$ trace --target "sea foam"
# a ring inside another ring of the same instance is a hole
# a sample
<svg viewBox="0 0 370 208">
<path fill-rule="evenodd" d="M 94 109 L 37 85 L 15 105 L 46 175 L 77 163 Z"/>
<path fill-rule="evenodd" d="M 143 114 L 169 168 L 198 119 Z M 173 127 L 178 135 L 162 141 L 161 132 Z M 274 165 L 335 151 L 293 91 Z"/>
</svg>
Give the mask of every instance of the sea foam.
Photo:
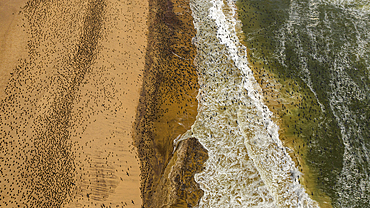
<svg viewBox="0 0 370 208">
<path fill-rule="evenodd" d="M 204 195 L 199 203 L 199 207 L 318 207 L 317 203 L 310 198 L 298 181 L 300 173 L 279 139 L 278 127 L 271 119 L 272 113 L 263 102 L 262 91 L 254 77 L 247 60 L 247 50 L 240 42 L 237 36 L 236 29 L 238 22 L 236 15 L 236 8 L 233 1 L 228 1 L 226 6 L 223 1 L 215 0 L 210 2 L 194 0 L 190 2 L 197 34 L 194 42 L 197 47 L 197 56 L 195 60 L 199 76 L 198 113 L 196 121 L 188 132 L 180 137 L 175 143 L 190 137 L 196 137 L 208 151 L 209 158 L 205 165 L 205 170 L 194 177 L 204 191 Z"/>
</svg>

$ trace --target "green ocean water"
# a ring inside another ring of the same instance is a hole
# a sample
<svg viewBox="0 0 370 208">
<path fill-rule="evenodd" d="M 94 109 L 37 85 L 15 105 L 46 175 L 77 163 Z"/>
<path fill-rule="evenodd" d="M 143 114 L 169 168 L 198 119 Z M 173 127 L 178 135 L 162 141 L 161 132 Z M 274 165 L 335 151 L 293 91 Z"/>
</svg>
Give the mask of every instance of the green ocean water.
<svg viewBox="0 0 370 208">
<path fill-rule="evenodd" d="M 302 101 L 295 112 L 286 114 L 279 114 L 285 124 L 290 125 L 286 133 L 296 137 L 302 143 L 306 145 L 306 150 L 302 156 L 313 173 L 310 177 L 315 179 L 317 189 L 324 193 L 330 198 L 333 207 L 370 207 L 370 102 L 370 32 L 370 1 L 288 0 L 239 0 L 235 3 L 238 7 L 238 17 L 243 24 L 244 42 L 250 51 L 250 63 L 263 62 L 269 72 L 275 74 L 277 79 L 282 85 L 287 84 L 286 80 L 294 80 L 295 85 L 288 88 L 302 95 Z M 308 193 L 314 198 L 315 193 Z"/>
</svg>

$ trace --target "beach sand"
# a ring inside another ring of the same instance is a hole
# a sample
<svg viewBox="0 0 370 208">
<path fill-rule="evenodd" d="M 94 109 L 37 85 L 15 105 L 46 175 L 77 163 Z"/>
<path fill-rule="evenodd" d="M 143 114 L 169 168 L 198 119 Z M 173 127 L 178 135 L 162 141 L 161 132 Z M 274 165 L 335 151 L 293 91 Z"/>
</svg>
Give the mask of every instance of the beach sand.
<svg viewBox="0 0 370 208">
<path fill-rule="evenodd" d="M 11 12 L 1 13 L 0 20 L 1 31 L 0 48 L 0 81 L 1 110 L 0 131 L 1 141 L 0 164 L 1 170 L 0 207 L 26 206 L 31 207 L 141 207 L 140 178 L 139 160 L 132 138 L 132 130 L 139 98 L 145 62 L 148 6 L 148 1 L 122 1 L 98 0 L 82 1 L 76 0 L 44 1 L 30 0 L 25 8 L 19 9 L 27 1 L 1 1 L 0 6 L 2 10 Z"/>
<path fill-rule="evenodd" d="M 5 94 L 5 88 L 11 75 L 10 74 L 17 63 L 18 59 L 27 55 L 26 45 L 27 38 L 26 34 L 20 26 L 22 23 L 22 17 L 19 13 L 27 0 L 1 0 L 0 3 L 0 68 L 0 99 L 4 98 Z"/>
</svg>

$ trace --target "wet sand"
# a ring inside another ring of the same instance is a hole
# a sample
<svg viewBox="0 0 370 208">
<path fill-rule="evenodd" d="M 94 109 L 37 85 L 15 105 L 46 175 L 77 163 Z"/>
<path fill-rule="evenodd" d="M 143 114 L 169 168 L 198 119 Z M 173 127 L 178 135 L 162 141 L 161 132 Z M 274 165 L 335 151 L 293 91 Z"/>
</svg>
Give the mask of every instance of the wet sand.
<svg viewBox="0 0 370 208">
<path fill-rule="evenodd" d="M 111 1 L 107 0 L 73 1 L 62 0 L 53 2 L 31 0 L 24 9 L 17 9 L 24 1 L 12 7 L 16 12 L 12 16 L 2 13 L 0 26 L 6 30 L 1 29 L 0 50 L 1 83 L 0 88 L 1 102 L 0 131 L 1 141 L 0 164 L 1 170 L 0 207 L 10 207 L 23 206 L 36 207 L 141 207 L 139 162 L 132 138 L 132 129 L 141 90 L 147 42 L 146 36 L 147 32 L 146 17 L 148 13 L 148 1 Z"/>
<path fill-rule="evenodd" d="M 203 194 L 193 177 L 195 173 L 200 172 L 207 157 L 206 151 L 196 139 L 189 139 L 182 142 L 174 153 L 173 141 L 187 131 L 194 122 L 197 112 L 198 77 L 193 61 L 197 51 L 191 41 L 196 34 L 193 24 L 188 0 L 180 1 L 174 0 L 170 1 L 160 0 L 150 1 L 149 23 L 148 50 L 146 57 L 146 64 L 144 74 L 144 84 L 142 90 L 135 123 L 135 144 L 138 149 L 141 164 L 142 184 L 141 189 L 144 207 L 191 207 L 197 205 L 200 198 Z"/>
</svg>

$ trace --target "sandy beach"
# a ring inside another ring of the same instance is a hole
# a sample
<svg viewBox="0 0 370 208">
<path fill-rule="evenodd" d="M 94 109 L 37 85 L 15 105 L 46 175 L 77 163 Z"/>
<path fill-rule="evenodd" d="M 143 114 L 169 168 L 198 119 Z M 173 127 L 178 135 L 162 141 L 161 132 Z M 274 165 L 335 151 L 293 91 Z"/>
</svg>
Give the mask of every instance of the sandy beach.
<svg viewBox="0 0 370 208">
<path fill-rule="evenodd" d="M 27 51 L 25 47 L 27 43 L 27 36 L 24 30 L 20 26 L 22 23 L 22 17 L 19 13 L 27 0 L 18 0 L 14 1 L 10 0 L 2 0 L 0 3 L 0 49 L 1 47 L 0 54 L 0 98 L 4 98 L 5 94 L 5 88 L 11 75 L 10 74 L 13 69 L 12 67 L 16 66 L 17 62 L 19 58 L 27 56 Z"/>
<path fill-rule="evenodd" d="M 1 136 L 1 180 L 2 181 L 0 207 L 9 207 L 23 206 L 32 207 L 141 207 L 142 203 L 140 189 L 140 164 L 132 138 L 132 126 L 135 118 L 140 92 L 145 61 L 148 1 L 106 1 L 102 0 L 80 1 L 60 1 L 52 2 L 27 1 L 1 1 L 0 7 L 5 13 L 1 12 L 0 56 Z"/>
<path fill-rule="evenodd" d="M 196 206 L 204 193 L 194 179 L 194 174 L 200 172 L 208 156 L 206 151 L 195 137 L 179 143 L 175 152 L 173 141 L 187 131 L 195 121 L 198 104 L 196 98 L 199 89 L 196 68 L 193 62 L 196 52 L 192 39 L 195 33 L 188 1 L 143 1 L 131 0 L 123 1 L 107 0 L 71 1 L 61 0 L 53 2 L 32 0 L 2 1 L 0 5 L 1 12 L 0 21 L 0 53 L 1 141 L 0 163 L 1 171 L 1 197 L 0 206 L 9 207 L 181 207 Z"/>
</svg>

